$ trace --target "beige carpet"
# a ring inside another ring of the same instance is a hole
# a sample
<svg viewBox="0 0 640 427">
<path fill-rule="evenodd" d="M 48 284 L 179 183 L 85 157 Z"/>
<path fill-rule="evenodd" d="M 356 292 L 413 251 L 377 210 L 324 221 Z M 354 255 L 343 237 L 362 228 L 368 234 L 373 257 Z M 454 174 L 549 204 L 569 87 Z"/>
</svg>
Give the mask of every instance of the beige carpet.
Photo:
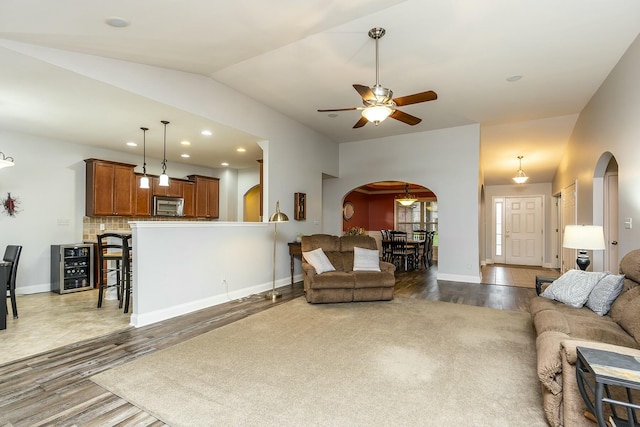
<svg viewBox="0 0 640 427">
<path fill-rule="evenodd" d="M 521 312 L 495 310 L 441 302 L 401 298 L 388 302 L 318 305 L 310 305 L 301 297 L 180 344 L 95 376 L 91 379 L 174 427 L 215 425 L 344 426 L 398 425 L 411 426 L 546 426 L 536 374 L 534 335 L 529 315 Z"/>
</svg>

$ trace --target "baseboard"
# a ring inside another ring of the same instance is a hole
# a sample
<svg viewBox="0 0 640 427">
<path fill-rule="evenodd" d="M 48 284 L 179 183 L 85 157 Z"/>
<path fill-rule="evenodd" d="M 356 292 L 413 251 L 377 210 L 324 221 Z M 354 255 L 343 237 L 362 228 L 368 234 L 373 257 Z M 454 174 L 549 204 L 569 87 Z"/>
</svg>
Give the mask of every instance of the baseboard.
<svg viewBox="0 0 640 427">
<path fill-rule="evenodd" d="M 437 280 L 450 281 L 458 282 L 475 283 L 481 283 L 481 276 L 461 275 L 441 273 L 437 273 Z"/>
<path fill-rule="evenodd" d="M 39 284 L 27 286 L 20 286 L 16 287 L 16 295 L 27 295 L 40 293 L 47 292 L 51 292 L 51 283 L 42 283 L 44 284 Z"/>
</svg>

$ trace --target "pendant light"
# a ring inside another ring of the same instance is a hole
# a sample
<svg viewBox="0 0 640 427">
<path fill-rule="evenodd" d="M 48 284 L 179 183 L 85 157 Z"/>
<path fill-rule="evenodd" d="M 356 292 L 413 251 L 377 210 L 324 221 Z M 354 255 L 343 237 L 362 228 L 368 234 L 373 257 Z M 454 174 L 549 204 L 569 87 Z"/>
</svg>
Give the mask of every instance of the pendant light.
<svg viewBox="0 0 640 427">
<path fill-rule="evenodd" d="M 521 165 L 521 161 L 523 157 L 524 156 L 518 156 L 519 162 L 519 168 L 517 172 L 515 177 L 511 178 L 518 184 L 521 184 L 526 182 L 528 180 L 528 176 L 526 175 L 522 169 Z"/>
<path fill-rule="evenodd" d="M 162 173 L 159 178 L 159 186 L 166 187 L 170 186 L 169 185 L 169 178 L 167 174 L 166 173 L 166 127 L 169 122 L 164 120 L 160 122 L 164 125 L 164 145 L 163 154 L 162 169 Z"/>
<path fill-rule="evenodd" d="M 405 193 L 396 196 L 395 200 L 403 206 L 408 207 L 412 205 L 418 200 L 416 196 L 412 194 L 409 193 L 409 185 L 407 182 L 405 185 Z"/>
<path fill-rule="evenodd" d="M 144 127 L 139 128 L 144 131 L 143 132 L 143 175 L 140 180 L 140 188 L 143 189 L 148 189 L 150 188 L 149 183 L 149 179 L 146 174 L 146 133 L 148 130 L 148 128 Z"/>
</svg>

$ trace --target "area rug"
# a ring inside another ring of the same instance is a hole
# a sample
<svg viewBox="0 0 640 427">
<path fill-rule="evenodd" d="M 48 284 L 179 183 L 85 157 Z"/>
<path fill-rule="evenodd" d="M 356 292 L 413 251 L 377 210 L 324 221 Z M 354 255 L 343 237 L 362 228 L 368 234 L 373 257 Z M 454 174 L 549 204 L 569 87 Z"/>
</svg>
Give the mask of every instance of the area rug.
<svg viewBox="0 0 640 427">
<path fill-rule="evenodd" d="M 238 425 L 283 426 L 360 426 L 383 425 L 423 426 L 546 426 L 536 372 L 534 333 L 529 314 L 406 298 L 395 298 L 392 302 L 310 305 L 301 297 L 93 377 L 93 381 L 172 426 Z"/>
</svg>

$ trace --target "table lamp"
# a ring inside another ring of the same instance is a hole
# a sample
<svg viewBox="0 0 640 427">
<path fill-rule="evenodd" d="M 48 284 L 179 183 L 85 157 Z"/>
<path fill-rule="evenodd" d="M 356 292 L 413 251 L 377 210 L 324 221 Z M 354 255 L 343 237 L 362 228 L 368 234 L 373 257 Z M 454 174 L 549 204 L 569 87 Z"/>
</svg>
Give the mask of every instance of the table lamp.
<svg viewBox="0 0 640 427">
<path fill-rule="evenodd" d="M 276 212 L 269 217 L 269 222 L 274 222 L 274 232 L 273 236 L 274 240 L 273 253 L 273 271 L 272 290 L 265 295 L 266 299 L 270 299 L 273 301 L 282 296 L 279 292 L 275 290 L 276 261 L 276 251 L 277 229 L 277 223 L 282 222 L 288 222 L 289 220 L 286 214 L 280 212 L 279 207 L 279 201 L 277 201 L 276 208 Z"/>
<path fill-rule="evenodd" d="M 566 225 L 564 230 L 563 247 L 570 249 L 578 249 L 578 254 L 576 262 L 581 270 L 585 271 L 590 264 L 590 260 L 587 254 L 586 250 L 605 250 L 605 245 L 603 231 L 603 227 L 595 225 Z"/>
</svg>

